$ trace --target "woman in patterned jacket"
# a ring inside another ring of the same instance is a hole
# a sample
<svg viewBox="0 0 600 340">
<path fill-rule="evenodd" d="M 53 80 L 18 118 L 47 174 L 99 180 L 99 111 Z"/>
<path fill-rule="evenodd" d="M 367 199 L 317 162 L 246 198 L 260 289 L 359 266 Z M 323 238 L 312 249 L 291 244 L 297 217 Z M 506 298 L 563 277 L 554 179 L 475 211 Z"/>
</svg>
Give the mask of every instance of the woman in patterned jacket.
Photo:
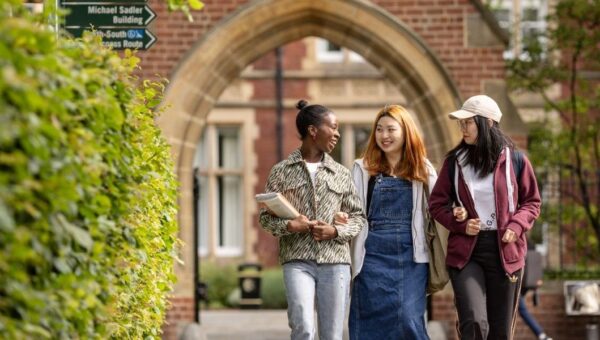
<svg viewBox="0 0 600 340">
<path fill-rule="evenodd" d="M 319 328 L 319 339 L 324 340 L 342 339 L 344 322 L 349 296 L 350 272 L 350 240 L 359 232 L 365 221 L 359 199 L 356 193 L 349 170 L 333 160 L 329 155 L 336 145 L 340 137 L 336 115 L 322 105 L 310 105 L 302 99 L 297 105 L 299 111 L 296 118 L 296 125 L 302 141 L 300 148 L 291 153 L 288 158 L 273 167 L 267 181 L 265 192 L 279 192 L 302 214 L 293 220 L 276 217 L 263 208 L 260 214 L 260 223 L 264 229 L 279 238 L 279 259 L 283 266 L 284 280 L 288 305 L 288 316 L 292 339 L 315 339 L 314 311 L 316 305 Z M 347 218 L 343 224 L 334 223 L 334 216 L 341 211 Z"/>
</svg>

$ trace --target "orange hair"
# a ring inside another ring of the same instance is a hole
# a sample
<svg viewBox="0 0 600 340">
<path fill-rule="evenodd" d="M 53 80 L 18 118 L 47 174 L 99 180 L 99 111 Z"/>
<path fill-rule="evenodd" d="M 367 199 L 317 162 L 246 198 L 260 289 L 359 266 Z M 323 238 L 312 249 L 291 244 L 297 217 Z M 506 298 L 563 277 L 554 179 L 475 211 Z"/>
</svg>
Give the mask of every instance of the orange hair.
<svg viewBox="0 0 600 340">
<path fill-rule="evenodd" d="M 398 176 L 408 180 L 414 181 L 427 182 L 428 175 L 425 163 L 426 156 L 426 152 L 423 140 L 417 127 L 409 112 L 403 107 L 399 105 L 386 105 L 377 115 L 374 121 L 367 147 L 363 155 L 365 167 L 371 176 L 380 173 L 390 174 L 390 164 L 388 163 L 384 153 L 377 144 L 375 136 L 378 122 L 381 118 L 387 116 L 392 118 L 398 122 L 402 131 L 403 137 L 403 144 L 401 158 L 393 172 Z"/>
</svg>

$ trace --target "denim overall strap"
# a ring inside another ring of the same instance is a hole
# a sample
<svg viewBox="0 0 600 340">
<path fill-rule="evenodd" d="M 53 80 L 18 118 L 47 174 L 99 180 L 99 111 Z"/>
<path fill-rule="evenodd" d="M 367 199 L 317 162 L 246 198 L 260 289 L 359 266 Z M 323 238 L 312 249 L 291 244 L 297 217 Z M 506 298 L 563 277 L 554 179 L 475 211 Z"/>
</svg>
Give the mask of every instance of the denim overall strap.
<svg viewBox="0 0 600 340">
<path fill-rule="evenodd" d="M 408 228 L 410 229 L 412 221 L 412 183 L 409 181 L 392 177 L 385 177 L 380 173 L 376 178 L 370 205 L 368 219 L 370 230 Z"/>
</svg>

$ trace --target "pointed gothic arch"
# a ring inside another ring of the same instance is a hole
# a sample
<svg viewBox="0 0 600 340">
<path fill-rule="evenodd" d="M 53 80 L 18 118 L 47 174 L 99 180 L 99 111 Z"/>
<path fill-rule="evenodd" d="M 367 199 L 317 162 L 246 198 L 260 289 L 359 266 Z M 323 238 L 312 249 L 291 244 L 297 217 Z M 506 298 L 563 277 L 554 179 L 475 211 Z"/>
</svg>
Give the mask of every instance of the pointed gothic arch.
<svg viewBox="0 0 600 340">
<path fill-rule="evenodd" d="M 405 96 L 425 132 L 429 156 L 433 159 L 442 159 L 444 153 L 458 137 L 458 132 L 449 125 L 446 114 L 461 104 L 458 90 L 441 62 L 421 38 L 398 19 L 379 7 L 359 0 L 266 0 L 252 2 L 240 8 L 223 20 L 192 47 L 173 73 L 165 100 L 168 110 L 157 122 L 173 146 L 178 176 L 181 183 L 179 223 L 181 231 L 179 236 L 188 244 L 193 244 L 193 224 L 192 165 L 197 143 L 201 135 L 207 116 L 226 87 L 252 62 L 278 46 L 309 36 L 318 36 L 355 51 L 380 70 Z M 193 266 L 176 267 L 177 281 L 175 296 L 188 297 L 193 295 Z M 185 263 L 192 264 L 195 253 L 194 247 L 186 247 L 181 256 Z"/>
</svg>

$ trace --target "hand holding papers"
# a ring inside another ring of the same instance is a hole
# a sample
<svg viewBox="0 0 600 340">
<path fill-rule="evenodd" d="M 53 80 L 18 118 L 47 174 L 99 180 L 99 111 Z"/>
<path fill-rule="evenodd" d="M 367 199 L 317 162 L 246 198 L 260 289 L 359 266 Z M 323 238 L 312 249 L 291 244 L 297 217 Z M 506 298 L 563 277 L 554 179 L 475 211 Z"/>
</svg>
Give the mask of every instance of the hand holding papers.
<svg viewBox="0 0 600 340">
<path fill-rule="evenodd" d="M 284 196 L 279 193 L 265 193 L 263 194 L 257 194 L 255 197 L 258 203 L 262 203 L 266 205 L 267 208 L 277 216 L 281 218 L 293 219 L 300 215 L 298 211 L 294 208 Z"/>
</svg>

